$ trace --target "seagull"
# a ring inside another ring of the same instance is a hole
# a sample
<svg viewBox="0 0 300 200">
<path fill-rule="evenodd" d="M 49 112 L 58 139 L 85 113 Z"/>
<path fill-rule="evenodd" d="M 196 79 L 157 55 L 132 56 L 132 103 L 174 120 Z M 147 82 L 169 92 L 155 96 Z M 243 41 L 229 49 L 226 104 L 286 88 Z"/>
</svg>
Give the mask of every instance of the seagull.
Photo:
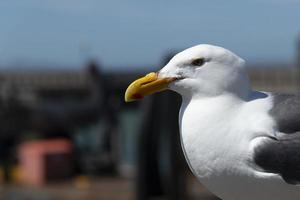
<svg viewBox="0 0 300 200">
<path fill-rule="evenodd" d="M 285 199 L 292 200 L 300 200 L 300 154 L 300 96 L 251 90 L 251 85 L 245 67 L 245 61 L 233 52 L 221 47 L 205 44 L 201 44 L 185 50 L 177 54 L 160 70 L 156 73 L 152 72 L 130 84 L 125 93 L 125 101 L 129 102 L 141 99 L 145 96 L 168 89 L 175 91 L 182 96 L 182 103 L 179 114 L 179 120 L 182 148 L 187 162 L 192 172 L 207 189 L 223 200 L 281 200 Z"/>
</svg>

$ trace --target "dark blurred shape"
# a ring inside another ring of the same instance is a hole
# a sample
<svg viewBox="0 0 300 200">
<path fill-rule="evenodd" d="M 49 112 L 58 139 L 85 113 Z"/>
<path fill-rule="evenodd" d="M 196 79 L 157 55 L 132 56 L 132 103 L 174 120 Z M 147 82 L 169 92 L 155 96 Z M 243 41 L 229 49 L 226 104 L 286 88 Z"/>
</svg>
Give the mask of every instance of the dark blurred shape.
<svg viewBox="0 0 300 200">
<path fill-rule="evenodd" d="M 102 134 L 100 146 L 95 147 L 95 152 L 79 152 L 75 150 L 77 165 L 77 172 L 86 173 L 98 173 L 104 170 L 114 172 L 115 168 L 116 159 L 113 153 L 112 138 L 116 138 L 117 131 L 116 130 L 117 119 L 116 115 L 119 104 L 112 86 L 106 83 L 106 76 L 101 73 L 99 65 L 92 60 L 88 65 L 86 72 L 76 72 L 60 71 L 56 72 L 50 71 L 41 72 L 37 71 L 29 72 L 8 71 L 0 74 L 1 81 L 0 94 L 0 164 L 3 169 L 7 182 L 12 168 L 16 163 L 18 159 L 15 153 L 18 143 L 21 143 L 33 140 L 46 139 L 51 140 L 57 138 L 63 138 L 70 139 L 75 143 L 74 136 L 78 129 L 91 126 L 100 122 L 106 126 L 102 131 L 95 134 Z M 54 160 L 49 157 L 49 167 L 51 164 L 50 160 Z"/>
<path fill-rule="evenodd" d="M 9 174 L 10 172 L 11 163 L 14 162 L 14 157 L 11 156 L 14 150 L 13 147 L 16 145 L 17 141 L 16 139 L 21 131 L 29 128 L 30 124 L 30 118 L 33 112 L 21 102 L 18 98 L 18 88 L 13 85 L 5 86 L 4 84 L 5 90 L 4 94 L 2 92 L 3 98 L 0 98 L 0 163 L 3 167 L 4 173 L 4 180 L 9 182 L 10 178 Z"/>
<path fill-rule="evenodd" d="M 91 96 L 90 101 L 90 105 L 95 105 L 91 111 L 97 113 L 96 123 L 101 123 L 105 126 L 101 133 L 96 133 L 101 135 L 101 146 L 95 151 L 89 150 L 85 152 L 81 152 L 81 163 L 82 169 L 85 173 L 90 174 L 97 174 L 101 172 L 110 173 L 115 173 L 117 161 L 115 155 L 115 150 L 116 146 L 113 145 L 115 141 L 118 137 L 118 133 L 117 129 L 118 121 L 116 113 L 118 113 L 119 105 L 118 101 L 115 94 L 110 90 L 112 89 L 111 84 L 102 73 L 100 66 L 93 60 L 89 62 L 87 69 L 90 79 Z"/>
<path fill-rule="evenodd" d="M 141 110 L 143 114 L 142 121 L 138 143 L 137 181 L 137 199 L 148 199 L 151 197 L 160 196 L 164 196 L 168 199 L 186 199 L 185 186 L 186 185 L 184 175 L 186 169 L 184 165 L 182 151 L 180 147 L 180 141 L 178 129 L 178 109 L 180 105 L 180 97 L 172 93 L 168 92 L 167 93 L 155 95 L 144 100 L 141 106 Z M 166 168 L 162 171 L 161 167 L 164 163 Z"/>
<path fill-rule="evenodd" d="M 153 97 L 144 100 L 141 109 L 143 114 L 142 121 L 139 133 L 137 153 L 137 171 L 136 186 L 137 198 L 138 200 L 147 199 L 150 197 L 163 195 L 162 182 L 159 172 L 159 159 L 158 155 L 159 151 L 159 130 L 156 122 L 158 122 L 160 117 L 156 119 L 157 115 L 158 117 L 156 107 L 158 98 Z"/>
<path fill-rule="evenodd" d="M 88 64 L 86 72 L 90 80 L 86 80 L 86 88 L 82 88 L 70 85 L 72 87 L 60 88 L 46 88 L 43 90 L 38 91 L 40 96 L 45 99 L 40 105 L 36 107 L 36 117 L 34 120 L 35 125 L 42 131 L 48 133 L 50 137 L 56 137 L 55 133 L 50 133 L 49 130 L 55 130 L 55 132 L 59 129 L 68 132 L 74 128 L 87 125 L 93 123 L 95 123 L 102 114 L 106 96 L 106 87 L 103 80 L 103 77 L 99 71 L 100 67 L 93 61 Z M 70 137 L 69 132 L 64 135 Z M 67 74 L 66 79 L 71 75 Z M 58 136 L 62 136 L 60 133 Z"/>
</svg>

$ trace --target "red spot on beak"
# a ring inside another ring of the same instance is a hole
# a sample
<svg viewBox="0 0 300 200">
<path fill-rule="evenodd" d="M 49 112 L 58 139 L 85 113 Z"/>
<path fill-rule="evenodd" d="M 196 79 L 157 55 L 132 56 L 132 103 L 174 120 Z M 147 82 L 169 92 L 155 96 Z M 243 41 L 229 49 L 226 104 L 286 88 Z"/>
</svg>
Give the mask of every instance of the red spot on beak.
<svg viewBox="0 0 300 200">
<path fill-rule="evenodd" d="M 143 97 L 141 94 L 137 93 L 135 94 L 133 94 L 133 98 L 136 99 L 142 99 Z"/>
</svg>

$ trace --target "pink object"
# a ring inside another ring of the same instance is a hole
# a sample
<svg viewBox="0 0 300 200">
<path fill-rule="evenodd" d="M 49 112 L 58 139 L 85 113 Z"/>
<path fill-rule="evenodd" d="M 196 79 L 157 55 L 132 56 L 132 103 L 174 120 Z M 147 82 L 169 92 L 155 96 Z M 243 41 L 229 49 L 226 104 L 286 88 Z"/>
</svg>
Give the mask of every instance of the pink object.
<svg viewBox="0 0 300 200">
<path fill-rule="evenodd" d="M 33 141 L 22 143 L 19 147 L 19 163 L 21 175 L 20 179 L 22 183 L 36 186 L 41 185 L 47 182 L 47 181 L 56 180 L 69 177 L 72 175 L 72 145 L 70 141 L 66 139 L 51 139 L 45 140 Z"/>
</svg>

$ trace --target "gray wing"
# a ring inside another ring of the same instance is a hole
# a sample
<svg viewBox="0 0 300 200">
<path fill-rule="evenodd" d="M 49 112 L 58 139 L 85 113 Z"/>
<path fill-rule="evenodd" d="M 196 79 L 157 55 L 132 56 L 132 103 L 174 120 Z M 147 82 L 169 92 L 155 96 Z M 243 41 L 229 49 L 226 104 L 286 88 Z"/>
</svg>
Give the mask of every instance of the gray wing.
<svg viewBox="0 0 300 200">
<path fill-rule="evenodd" d="M 274 94 L 273 97 L 273 106 L 271 110 L 270 109 L 270 114 L 274 119 L 277 125 L 278 130 L 281 132 L 286 133 L 294 133 L 300 131 L 300 95 L 292 95 L 278 94 Z"/>
<path fill-rule="evenodd" d="M 255 163 L 267 172 L 276 173 L 282 176 L 282 177 L 287 183 L 294 184 L 300 183 L 300 96 L 296 95 L 273 95 L 273 107 L 270 111 L 270 114 L 274 119 L 277 125 L 278 130 L 284 134 L 279 137 L 272 138 L 256 148 L 254 152 L 254 159 Z"/>
</svg>

